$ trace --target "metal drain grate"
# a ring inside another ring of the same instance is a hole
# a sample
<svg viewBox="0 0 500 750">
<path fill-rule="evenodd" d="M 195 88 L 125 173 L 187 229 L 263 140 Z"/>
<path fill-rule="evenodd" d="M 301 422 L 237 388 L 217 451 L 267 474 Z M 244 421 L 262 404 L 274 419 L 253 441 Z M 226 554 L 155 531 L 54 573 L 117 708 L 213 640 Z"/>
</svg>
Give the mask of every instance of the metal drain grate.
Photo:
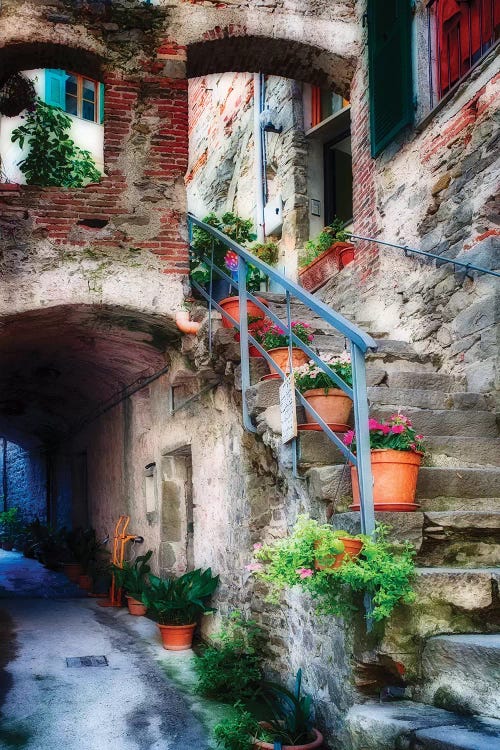
<svg viewBox="0 0 500 750">
<path fill-rule="evenodd" d="M 103 656 L 94 656 L 72 657 L 66 657 L 66 663 L 67 667 L 73 668 L 92 667 L 103 667 L 108 666 L 108 661 L 106 656 L 102 655 Z"/>
</svg>

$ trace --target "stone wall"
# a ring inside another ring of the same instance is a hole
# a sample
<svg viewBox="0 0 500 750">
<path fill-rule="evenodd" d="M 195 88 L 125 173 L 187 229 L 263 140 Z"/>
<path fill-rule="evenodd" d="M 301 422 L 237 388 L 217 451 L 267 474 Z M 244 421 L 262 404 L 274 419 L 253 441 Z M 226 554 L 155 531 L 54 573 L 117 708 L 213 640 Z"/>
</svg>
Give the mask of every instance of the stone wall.
<svg viewBox="0 0 500 750">
<path fill-rule="evenodd" d="M 0 509 L 18 507 L 21 511 L 24 520 L 32 520 L 38 517 L 41 521 L 46 521 L 46 494 L 47 490 L 46 463 L 46 457 L 43 452 L 35 450 L 26 450 L 16 444 L 7 442 L 4 465 L 3 439 L 0 439 Z M 6 493 L 3 492 L 6 483 Z"/>
</svg>

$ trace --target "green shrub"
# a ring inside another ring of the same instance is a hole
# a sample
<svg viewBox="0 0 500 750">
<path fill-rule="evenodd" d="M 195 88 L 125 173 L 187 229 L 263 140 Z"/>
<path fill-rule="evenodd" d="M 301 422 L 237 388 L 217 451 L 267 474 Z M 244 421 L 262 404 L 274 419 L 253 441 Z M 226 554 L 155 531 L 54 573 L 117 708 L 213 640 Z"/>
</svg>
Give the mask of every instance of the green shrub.
<svg viewBox="0 0 500 750">
<path fill-rule="evenodd" d="M 219 722 L 214 728 L 214 736 L 217 742 L 217 746 L 225 749 L 223 750 L 252 750 L 254 745 L 253 739 L 257 734 L 259 730 L 258 723 L 252 714 L 237 705 L 238 714 L 234 717 Z"/>
<path fill-rule="evenodd" d="M 198 677 L 197 691 L 203 695 L 232 703 L 239 699 L 251 697 L 255 692 L 262 677 L 263 642 L 264 638 L 262 629 L 252 620 L 246 620 L 239 611 L 233 611 L 227 623 L 214 638 L 212 645 L 205 647 L 201 655 L 195 662 L 194 667 Z"/>
</svg>

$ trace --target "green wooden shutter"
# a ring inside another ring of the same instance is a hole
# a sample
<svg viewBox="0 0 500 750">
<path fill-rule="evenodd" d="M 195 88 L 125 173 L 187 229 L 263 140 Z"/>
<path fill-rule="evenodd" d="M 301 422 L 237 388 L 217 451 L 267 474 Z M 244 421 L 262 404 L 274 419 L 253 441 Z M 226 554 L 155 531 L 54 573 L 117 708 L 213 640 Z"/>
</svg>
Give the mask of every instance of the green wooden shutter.
<svg viewBox="0 0 500 750">
<path fill-rule="evenodd" d="M 105 87 L 103 83 L 99 83 L 99 96 L 98 100 L 99 102 L 99 113 L 98 122 L 103 125 L 104 122 L 104 114 L 105 92 Z"/>
<path fill-rule="evenodd" d="M 45 69 L 45 103 L 64 109 L 65 109 L 65 91 L 66 73 L 64 70 L 54 69 Z"/>
<path fill-rule="evenodd" d="M 376 156 L 396 135 L 401 129 L 413 121 L 413 100 L 411 66 L 411 0 L 368 0 L 369 87 L 370 100 L 371 150 L 372 156 Z"/>
</svg>

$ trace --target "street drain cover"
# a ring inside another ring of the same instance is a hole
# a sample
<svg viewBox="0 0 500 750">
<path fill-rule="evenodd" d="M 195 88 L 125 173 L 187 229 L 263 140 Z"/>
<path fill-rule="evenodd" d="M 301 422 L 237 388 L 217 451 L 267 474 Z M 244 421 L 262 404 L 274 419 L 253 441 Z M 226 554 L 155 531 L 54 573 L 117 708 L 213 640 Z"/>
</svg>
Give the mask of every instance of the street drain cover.
<svg viewBox="0 0 500 750">
<path fill-rule="evenodd" d="M 73 668 L 90 667 L 99 667 L 108 666 L 108 662 L 106 656 L 102 655 L 103 656 L 92 656 L 74 657 L 70 657 L 66 658 L 67 667 Z"/>
</svg>

